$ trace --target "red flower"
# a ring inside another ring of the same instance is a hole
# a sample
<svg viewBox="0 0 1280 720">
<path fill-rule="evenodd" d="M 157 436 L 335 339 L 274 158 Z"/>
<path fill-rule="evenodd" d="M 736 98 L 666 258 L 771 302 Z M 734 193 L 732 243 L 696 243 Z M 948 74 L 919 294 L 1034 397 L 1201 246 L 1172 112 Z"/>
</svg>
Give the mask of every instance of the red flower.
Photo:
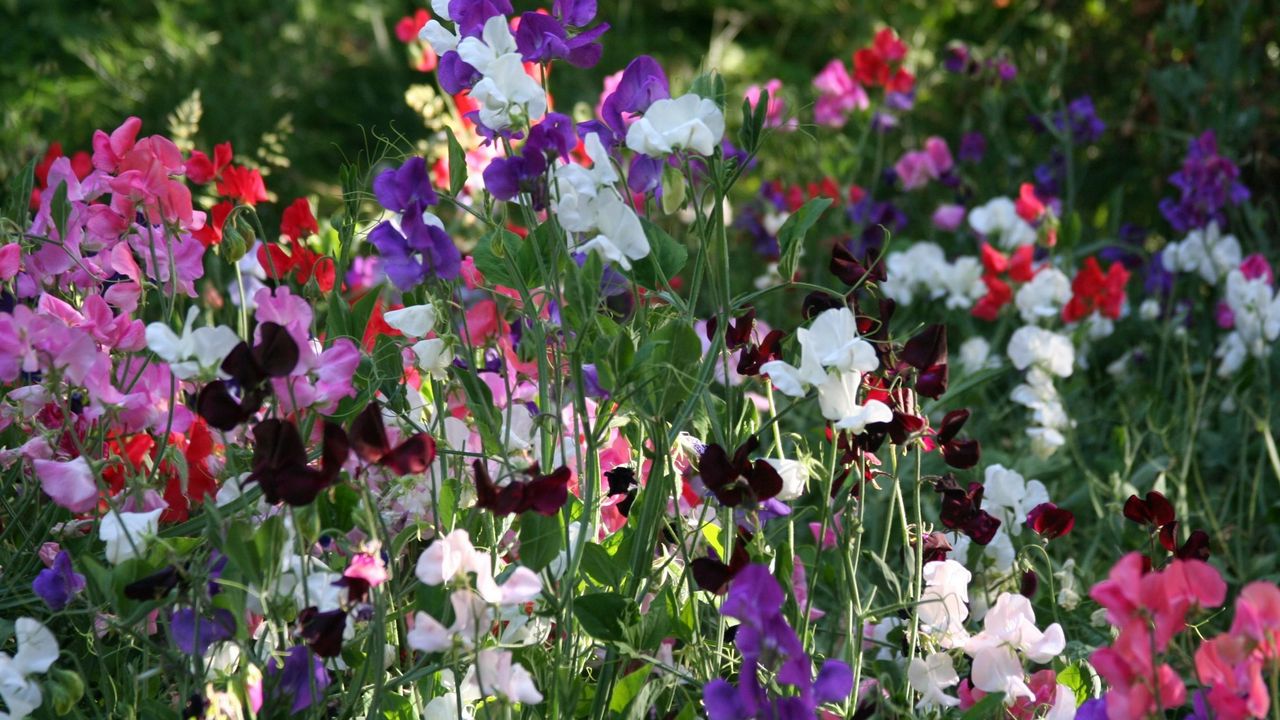
<svg viewBox="0 0 1280 720">
<path fill-rule="evenodd" d="M 887 91 L 903 93 L 910 92 L 914 84 L 914 76 L 899 65 L 905 57 L 907 48 L 892 29 L 884 28 L 877 33 L 870 47 L 861 49 L 855 52 L 853 59 L 856 80 L 863 85 L 884 87 Z"/>
<path fill-rule="evenodd" d="M 1009 285 L 993 274 L 984 275 L 982 279 L 988 290 L 987 294 L 976 302 L 970 312 L 973 316 L 983 320 L 995 321 L 1002 307 L 1013 300 L 1013 292 Z"/>
<path fill-rule="evenodd" d="M 232 158 L 232 146 L 229 141 L 215 146 L 213 161 L 202 151 L 193 151 L 186 165 L 186 177 L 197 184 L 205 184 L 215 179 L 220 178 L 223 172 L 230 163 Z"/>
<path fill-rule="evenodd" d="M 317 254 L 298 241 L 289 240 L 287 254 L 283 245 L 264 243 L 258 248 L 258 261 L 269 277 L 278 280 L 285 279 L 292 272 L 297 284 L 304 285 L 314 276 L 320 290 L 327 293 L 332 290 L 336 280 L 335 264 L 331 258 Z"/>
<path fill-rule="evenodd" d="M 1068 510 L 1059 507 L 1050 502 L 1046 502 L 1036 506 L 1027 514 L 1026 523 L 1039 535 L 1049 540 L 1069 534 L 1074 526 L 1074 515 Z"/>
<path fill-rule="evenodd" d="M 430 13 L 424 9 L 418 9 L 413 15 L 402 17 L 397 23 L 395 31 L 398 39 L 402 42 L 407 44 L 416 41 L 421 30 L 430 21 L 431 17 Z"/>
<path fill-rule="evenodd" d="M 1125 287 L 1130 276 L 1130 272 L 1119 263 L 1113 263 L 1104 275 L 1095 257 L 1088 257 L 1072 283 L 1073 297 L 1061 311 L 1064 322 L 1077 322 L 1096 311 L 1105 317 L 1112 319 L 1119 318 L 1125 298 Z"/>
<path fill-rule="evenodd" d="M 280 227 L 280 233 L 291 240 L 298 241 L 315 234 L 319 234 L 318 223 L 313 215 L 308 202 L 305 198 L 298 198 L 284 210 Z"/>
<path fill-rule="evenodd" d="M 401 332 L 393 328 L 385 321 L 383 302 L 380 297 L 375 302 L 366 326 L 361 343 L 366 352 L 372 353 L 376 344 L 378 337 L 385 335 L 394 337 L 401 336 Z"/>
<path fill-rule="evenodd" d="M 1015 210 L 1019 217 L 1029 223 L 1034 223 L 1042 217 L 1047 209 L 1045 203 L 1037 197 L 1034 187 L 1031 183 L 1023 183 L 1020 187 L 1020 196 L 1015 202 Z"/>
<path fill-rule="evenodd" d="M 248 205 L 254 205 L 269 199 L 259 170 L 233 166 L 229 166 L 224 171 L 221 178 L 217 184 L 217 192 L 225 197 L 238 200 Z"/>
<path fill-rule="evenodd" d="M 995 321 L 1002 307 L 1013 300 L 1013 292 L 1011 286 L 999 277 L 1007 273 L 1010 280 L 1017 282 L 1027 282 L 1034 277 L 1035 271 L 1032 265 L 1034 254 L 1034 247 L 1030 245 L 1021 246 L 1010 256 L 1003 254 L 987 243 L 983 243 L 981 250 L 981 257 L 986 273 L 982 278 L 988 289 L 988 293 L 975 304 L 971 311 L 972 315 L 984 320 Z"/>
<path fill-rule="evenodd" d="M 204 419 L 197 417 L 185 439 L 179 434 L 171 434 L 171 443 L 182 448 L 187 470 L 185 482 L 177 470 L 166 463 L 161 466 L 168 478 L 163 497 L 169 506 L 161 513 L 160 521 L 164 523 L 187 521 L 191 507 L 203 503 L 205 497 L 214 495 L 217 490 L 217 483 L 209 468 L 209 460 L 215 449 L 213 437 Z"/>
<path fill-rule="evenodd" d="M 201 229 L 195 231 L 191 234 L 202 243 L 205 248 L 220 244 L 223 236 L 223 229 L 227 218 L 235 206 L 229 201 L 222 201 L 215 205 L 211 210 L 205 224 Z"/>
</svg>

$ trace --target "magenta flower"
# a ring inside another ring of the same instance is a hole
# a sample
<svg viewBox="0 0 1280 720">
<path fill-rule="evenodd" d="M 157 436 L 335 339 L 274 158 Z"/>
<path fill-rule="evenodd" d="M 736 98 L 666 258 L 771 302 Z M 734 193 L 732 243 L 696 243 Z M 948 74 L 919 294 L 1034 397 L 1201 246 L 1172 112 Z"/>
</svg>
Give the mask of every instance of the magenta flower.
<svg viewBox="0 0 1280 720">
<path fill-rule="evenodd" d="M 832 127 L 842 127 L 847 121 L 848 114 L 855 110 L 866 110 L 870 104 L 869 98 L 864 88 L 849 74 L 847 66 L 840 59 L 834 59 L 813 79 L 813 84 L 821 93 L 815 105 L 815 123 Z"/>
</svg>

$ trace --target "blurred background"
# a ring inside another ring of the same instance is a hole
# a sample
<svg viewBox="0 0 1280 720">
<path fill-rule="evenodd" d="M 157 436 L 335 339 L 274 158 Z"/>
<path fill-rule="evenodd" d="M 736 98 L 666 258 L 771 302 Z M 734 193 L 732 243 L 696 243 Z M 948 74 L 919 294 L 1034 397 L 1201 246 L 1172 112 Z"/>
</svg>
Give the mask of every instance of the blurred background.
<svg viewBox="0 0 1280 720">
<path fill-rule="evenodd" d="M 992 113 L 1002 115 L 1008 127 L 1025 129 L 1028 113 L 1088 92 L 1108 127 L 1089 178 L 1101 192 L 1124 185 L 1131 206 L 1151 214 L 1192 133 L 1213 127 L 1225 151 L 1240 161 L 1247 186 L 1262 189 L 1280 181 L 1277 140 L 1280 136 L 1280 51 L 1276 1 L 1233 2 L 938 0 L 600 0 L 599 17 L 614 27 L 604 38 L 605 57 L 593 71 L 560 71 L 551 80 L 558 107 L 597 102 L 602 79 L 642 52 L 661 59 L 678 88 L 708 64 L 725 74 L 731 93 L 776 76 L 795 98 L 810 97 L 812 77 L 832 58 L 848 59 L 880 27 L 892 25 L 911 48 L 908 63 L 920 76 L 917 104 L 901 130 L 909 135 L 979 129 L 993 133 Z M 397 21 L 430 3 L 378 0 L 0 0 L 0 123 L 0 182 L 58 140 L 66 153 L 88 149 L 95 128 L 113 129 L 129 114 L 142 117 L 145 132 L 171 132 L 198 149 L 229 140 L 240 157 L 263 168 L 269 188 L 281 197 L 325 193 L 336 186 L 339 165 L 370 147 L 375 136 L 400 134 L 412 142 L 429 136 L 422 118 L 405 100 L 410 86 L 434 81 L 415 69 L 410 47 L 397 38 Z M 980 49 L 988 57 L 1007 56 L 1018 66 L 1018 78 L 995 107 L 971 113 L 978 99 L 972 86 L 946 78 L 941 56 L 955 40 Z M 516 1 L 518 11 L 539 5 Z"/>
</svg>

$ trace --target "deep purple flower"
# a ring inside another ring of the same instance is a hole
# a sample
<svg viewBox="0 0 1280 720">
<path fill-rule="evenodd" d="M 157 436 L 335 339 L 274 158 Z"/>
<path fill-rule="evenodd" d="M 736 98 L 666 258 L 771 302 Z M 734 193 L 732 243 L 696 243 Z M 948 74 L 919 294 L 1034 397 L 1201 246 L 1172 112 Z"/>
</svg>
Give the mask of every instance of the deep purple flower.
<svg viewBox="0 0 1280 720">
<path fill-rule="evenodd" d="M 291 713 L 298 713 L 309 707 L 323 696 L 324 691 L 330 685 L 330 679 L 322 660 L 305 646 L 300 645 L 289 649 L 282 668 L 274 657 L 269 661 L 267 673 L 269 692 L 268 697 L 273 700 L 283 697 L 292 698 Z"/>
<path fill-rule="evenodd" d="M 529 136 L 523 148 L 524 154 L 537 153 L 550 157 L 568 158 L 578 141 L 578 136 L 573 119 L 560 113 L 549 112 L 529 132 Z"/>
<path fill-rule="evenodd" d="M 1179 189 L 1180 195 L 1177 199 L 1165 198 L 1159 204 L 1161 212 L 1175 231 L 1183 232 L 1207 226 L 1213 220 L 1224 226 L 1226 222 L 1224 210 L 1228 204 L 1237 205 L 1249 200 L 1250 192 L 1239 180 L 1239 168 L 1232 162 L 1219 154 L 1215 134 L 1210 130 L 1190 142 L 1187 154 L 1180 170 L 1169 177 L 1169 182 Z"/>
<path fill-rule="evenodd" d="M 1107 720 L 1107 708 L 1105 698 L 1095 698 L 1087 700 L 1078 707 L 1076 714 L 1076 720 Z M 1201 693 L 1196 692 L 1197 700 Z M 1197 701 L 1197 710 L 1200 704 Z M 1210 717 L 1206 713 L 1205 718 Z"/>
<path fill-rule="evenodd" d="M 1062 184 L 1066 174 L 1066 159 L 1064 154 L 1056 149 L 1051 152 L 1048 162 L 1037 165 L 1033 172 L 1035 183 L 1035 189 L 1038 197 L 1047 197 L 1056 196 L 1060 194 Z"/>
<path fill-rule="evenodd" d="M 475 85 L 482 77 L 478 70 L 464 61 L 456 51 L 449 51 L 440 56 L 437 71 L 437 75 L 444 90 L 451 95 L 455 95 Z"/>
<path fill-rule="evenodd" d="M 456 25 L 461 36 L 480 36 L 485 23 L 489 18 L 500 15 L 510 15 L 514 13 L 510 0 L 450 0 L 449 7 L 449 13 Z"/>
<path fill-rule="evenodd" d="M 627 185 L 632 192 L 640 194 L 659 193 L 661 189 L 664 163 L 663 159 L 651 157 L 637 153 L 632 158 L 627 175 Z M 674 156 L 670 159 L 675 160 Z"/>
<path fill-rule="evenodd" d="M 976 163 L 980 163 L 985 155 L 987 147 L 985 136 L 980 132 L 967 132 L 962 136 L 957 156 L 961 162 Z"/>
<path fill-rule="evenodd" d="M 534 197 L 533 205 L 536 210 L 545 205 L 545 189 L 540 181 L 546 171 L 546 159 L 540 154 L 535 152 L 509 157 L 499 157 L 492 160 L 482 173 L 484 184 L 489 193 L 499 200 L 510 201 L 522 193 L 528 193 Z"/>
<path fill-rule="evenodd" d="M 193 608 L 182 608 L 173 613 L 170 623 L 170 634 L 175 645 L 186 654 L 202 656 L 211 645 L 230 639 L 234 634 L 236 627 L 235 616 L 227 609 L 215 609 L 211 616 L 198 616 Z"/>
<path fill-rule="evenodd" d="M 55 557 L 51 566 L 39 572 L 32 584 L 33 590 L 51 610 L 56 611 L 64 609 L 76 595 L 84 589 L 86 581 L 84 576 L 73 571 L 69 553 L 62 549 Z"/>
<path fill-rule="evenodd" d="M 955 73 L 960 73 L 969 71 L 972 64 L 971 56 L 967 47 L 962 43 L 956 43 L 949 46 L 946 50 L 946 56 L 943 62 L 944 68 L 950 72 Z"/>
<path fill-rule="evenodd" d="M 1069 132 L 1072 139 L 1073 144 L 1080 145 L 1090 144 L 1099 140 L 1106 128 L 1105 123 L 1097 117 L 1095 108 L 1090 96 L 1083 95 L 1070 102 L 1065 110 L 1055 113 L 1052 118 L 1053 126 L 1062 132 Z"/>
<path fill-rule="evenodd" d="M 573 27 L 585 27 L 594 19 L 597 13 L 597 0 L 555 0 L 553 4 L 553 15 L 566 25 Z"/>
<path fill-rule="evenodd" d="M 643 113 L 654 101 L 670 98 L 669 82 L 661 66 L 653 57 L 642 55 L 632 60 L 625 70 L 614 91 L 603 102 L 601 108 L 602 119 L 620 139 L 625 134 L 627 126 L 623 114 Z"/>
<path fill-rule="evenodd" d="M 401 214 L 399 220 L 384 221 L 370 232 L 369 240 L 379 251 L 386 274 L 399 290 L 411 289 L 433 275 L 445 280 L 457 279 L 461 270 L 461 254 L 437 217 L 426 212 L 426 208 L 435 204 L 439 199 L 431 185 L 424 158 L 414 156 L 408 159 L 400 168 L 387 170 L 378 175 L 373 184 L 376 197 L 387 210 Z"/>
<path fill-rule="evenodd" d="M 802 643 L 781 612 L 784 599 L 782 590 L 765 565 L 753 564 L 742 569 L 734 579 L 720 612 L 740 621 L 734 641 L 744 659 L 737 689 L 723 679 L 713 680 L 704 687 L 703 702 L 710 720 L 722 720 L 763 716 L 785 718 L 814 717 L 818 705 L 845 700 L 852 690 L 852 672 L 846 664 L 837 660 L 826 660 L 814 679 L 812 660 L 805 652 Z M 760 667 L 776 671 L 777 683 L 796 687 L 797 695 L 771 698 L 759 682 L 757 674 Z"/>
<path fill-rule="evenodd" d="M 598 63 L 602 53 L 602 47 L 597 39 L 610 28 L 606 22 L 570 37 L 564 26 L 554 17 L 540 13 L 526 12 L 521 17 L 515 36 L 517 48 L 525 61 L 543 63 L 562 58 L 578 68 L 589 68 Z"/>
<path fill-rule="evenodd" d="M 1146 269 L 1144 289 L 1148 295 L 1167 297 L 1172 294 L 1174 282 L 1174 274 L 1164 267 L 1163 253 L 1156 253 L 1151 257 Z"/>
<path fill-rule="evenodd" d="M 1145 262 L 1140 251 L 1144 244 L 1148 233 L 1145 227 L 1131 223 L 1125 223 L 1120 226 L 1117 236 L 1117 242 L 1102 249 L 1099 253 L 1099 259 L 1109 263 L 1119 262 L 1130 271 L 1139 267 Z"/>
</svg>

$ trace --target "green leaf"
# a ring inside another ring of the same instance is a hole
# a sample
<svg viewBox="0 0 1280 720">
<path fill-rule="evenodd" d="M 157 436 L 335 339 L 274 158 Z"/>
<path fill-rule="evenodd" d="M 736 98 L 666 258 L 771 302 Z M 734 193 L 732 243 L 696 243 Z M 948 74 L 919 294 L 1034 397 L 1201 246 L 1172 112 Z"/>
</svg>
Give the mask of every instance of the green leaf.
<svg viewBox="0 0 1280 720">
<path fill-rule="evenodd" d="M 527 512 L 521 515 L 520 526 L 520 562 L 535 571 L 540 571 L 546 567 L 560 554 L 564 546 L 564 525 L 560 515 L 546 516 L 533 512 Z"/>
<path fill-rule="evenodd" d="M 651 674 L 651 665 L 644 663 L 641 667 L 623 677 L 615 686 L 610 700 L 609 709 L 615 713 L 621 713 L 636 699 L 638 705 L 643 705 L 642 710 L 648 710 L 650 703 L 642 702 L 645 688 L 650 685 L 656 686 L 659 684 L 647 682 Z"/>
<path fill-rule="evenodd" d="M 662 212 L 669 215 L 679 211 L 684 204 L 686 196 L 686 186 L 683 174 L 676 168 L 669 165 L 664 165 L 662 175 Z"/>
<path fill-rule="evenodd" d="M 337 485 L 329 492 L 321 493 L 317 498 L 315 504 L 322 529 L 334 529 L 346 532 L 351 530 L 354 526 L 354 512 L 360 501 L 360 495 L 356 490 L 347 485 Z"/>
<path fill-rule="evenodd" d="M 633 280 L 644 287 L 651 289 L 661 289 L 683 269 L 688 259 L 688 251 L 685 246 L 667 233 L 663 229 L 644 218 L 639 218 L 651 247 L 649 255 L 633 263 L 631 274 Z"/>
<path fill-rule="evenodd" d="M 626 566 L 624 562 L 610 553 L 601 545 L 589 542 L 584 545 L 584 552 L 581 562 L 581 566 L 589 578 L 601 585 L 608 587 L 619 588 L 626 572 Z"/>
<path fill-rule="evenodd" d="M 65 182 L 58 186 L 53 196 L 50 207 L 53 222 L 57 228 L 60 240 L 65 242 L 67 237 L 66 228 L 69 217 L 71 211 L 71 207 L 67 198 L 67 186 Z"/>
<path fill-rule="evenodd" d="M 5 216 L 12 220 L 20 227 L 26 228 L 28 224 L 30 199 L 34 185 L 34 171 L 37 164 L 37 158 L 32 158 L 22 169 L 11 178 L 7 191 L 8 195 L 5 211 Z"/>
<path fill-rule="evenodd" d="M 496 229 L 483 237 L 472 252 L 476 267 L 485 277 L 490 284 L 498 284 L 510 287 L 518 287 L 519 281 L 507 259 L 509 253 L 513 252 L 519 239 L 515 234 L 505 229 Z"/>
<path fill-rule="evenodd" d="M 624 639 L 625 632 L 634 604 L 631 600 L 617 593 L 609 592 L 584 594 L 574 601 L 573 613 L 585 632 L 598 640 L 618 642 Z"/>
<path fill-rule="evenodd" d="M 808 232 L 832 203 L 830 198 L 815 198 L 807 202 L 798 210 L 789 216 L 779 231 L 777 236 L 780 249 L 779 274 L 788 282 L 795 274 L 805 237 Z"/>
<path fill-rule="evenodd" d="M 467 177 L 467 170 L 465 152 L 452 130 L 446 126 L 445 130 L 448 146 L 450 195 L 457 196 L 464 187 Z"/>
<path fill-rule="evenodd" d="M 690 88 L 690 93 L 703 98 L 712 99 L 723 112 L 726 104 L 727 94 L 725 81 L 719 73 L 712 72 L 698 75 L 694 80 Z"/>
</svg>

